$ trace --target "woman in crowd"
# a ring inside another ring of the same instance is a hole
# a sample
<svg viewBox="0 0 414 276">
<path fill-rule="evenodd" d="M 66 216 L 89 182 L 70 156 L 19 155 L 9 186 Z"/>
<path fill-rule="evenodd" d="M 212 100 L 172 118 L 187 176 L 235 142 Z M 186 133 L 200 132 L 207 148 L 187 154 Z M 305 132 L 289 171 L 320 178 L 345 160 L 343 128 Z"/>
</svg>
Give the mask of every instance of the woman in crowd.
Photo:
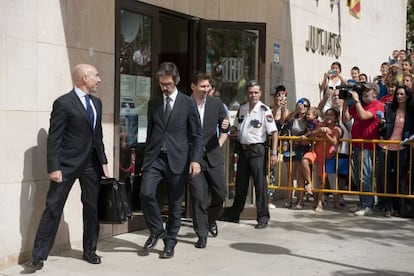
<svg viewBox="0 0 414 276">
<path fill-rule="evenodd" d="M 346 80 L 341 74 L 342 68 L 340 62 L 333 62 L 331 65 L 330 70 L 324 73 L 322 81 L 320 85 L 320 90 L 324 92 L 322 100 L 319 106 L 318 106 L 322 113 L 325 113 L 326 110 L 332 107 L 332 95 L 334 90 L 339 88 L 342 85 L 346 84 Z"/>
<path fill-rule="evenodd" d="M 287 92 L 285 86 L 281 85 L 280 85 L 276 87 L 276 90 L 274 95 L 273 104 L 271 107 L 273 115 L 278 131 L 280 131 L 282 126 L 285 122 L 287 117 L 289 114 L 289 110 L 287 106 Z"/>
<path fill-rule="evenodd" d="M 414 111 L 412 90 L 406 86 L 398 86 L 391 103 L 385 105 L 384 117 L 381 121 L 381 127 L 380 125 L 382 139 L 387 140 L 404 140 L 414 133 L 414 124 L 412 119 L 414 115 Z M 402 193 L 404 186 L 404 175 L 406 171 L 405 165 L 407 162 L 409 148 L 397 144 L 385 143 L 379 143 L 378 156 L 380 164 L 386 164 L 386 173 L 377 179 L 379 192 L 394 193 Z M 398 198 L 385 197 L 383 201 L 384 215 L 391 218 L 391 215 L 398 215 L 400 207 Z"/>
<path fill-rule="evenodd" d="M 286 86 L 280 85 L 276 87 L 273 99 L 273 103 L 271 106 L 272 112 L 277 128 L 280 134 L 283 125 L 285 124 L 287 116 L 289 115 L 289 110 L 287 106 L 287 95 Z M 273 203 L 273 198 L 275 194 L 274 189 L 268 189 L 268 199 L 269 203 L 268 206 L 272 209 L 277 207 Z M 272 166 L 270 174 L 271 185 L 278 182 L 276 168 Z"/>
<path fill-rule="evenodd" d="M 304 180 L 303 176 L 298 169 L 298 162 L 302 160 L 303 155 L 310 150 L 310 146 L 309 141 L 303 141 L 295 140 L 291 142 L 291 147 L 286 147 L 284 154 L 283 159 L 287 164 L 287 170 L 290 176 L 289 181 L 293 180 L 294 183 L 296 179 L 299 186 L 304 187 Z M 310 101 L 306 98 L 302 98 L 297 101 L 295 110 L 289 114 L 286 120 L 286 123 L 282 129 L 282 132 L 288 131 L 291 136 L 300 136 L 306 133 L 307 125 L 306 114 L 310 106 Z M 301 209 L 303 202 L 303 192 L 299 192 L 299 197 L 301 200 L 297 203 L 296 207 Z M 289 193 L 289 199 L 285 206 L 286 207 L 292 207 L 292 193 Z"/>
</svg>

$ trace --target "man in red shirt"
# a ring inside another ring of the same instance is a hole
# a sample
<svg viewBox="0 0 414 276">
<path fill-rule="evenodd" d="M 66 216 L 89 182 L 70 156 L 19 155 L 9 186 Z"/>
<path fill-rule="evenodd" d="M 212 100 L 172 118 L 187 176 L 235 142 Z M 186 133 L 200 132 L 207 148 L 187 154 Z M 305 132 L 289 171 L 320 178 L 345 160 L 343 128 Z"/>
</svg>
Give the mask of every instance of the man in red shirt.
<svg viewBox="0 0 414 276">
<path fill-rule="evenodd" d="M 379 139 L 379 118 L 384 112 L 384 105 L 375 98 L 379 91 L 379 87 L 377 83 L 362 83 L 364 90 L 359 94 L 355 91 L 349 91 L 352 97 L 353 103 L 349 108 L 345 101 L 343 110 L 344 114 L 344 118 L 347 122 L 350 118 L 354 118 L 354 122 L 352 127 L 351 134 L 352 139 L 362 139 L 366 140 Z M 354 180 L 358 187 L 362 186 L 362 192 L 373 192 L 373 154 L 374 144 L 368 141 L 363 143 L 359 142 L 352 143 L 353 149 L 352 155 L 353 165 L 353 172 Z M 359 209 L 355 211 L 354 215 L 361 216 L 372 214 L 372 209 L 374 205 L 374 196 L 361 195 Z M 361 157 L 363 158 L 362 179 L 360 182 L 361 164 Z"/>
</svg>

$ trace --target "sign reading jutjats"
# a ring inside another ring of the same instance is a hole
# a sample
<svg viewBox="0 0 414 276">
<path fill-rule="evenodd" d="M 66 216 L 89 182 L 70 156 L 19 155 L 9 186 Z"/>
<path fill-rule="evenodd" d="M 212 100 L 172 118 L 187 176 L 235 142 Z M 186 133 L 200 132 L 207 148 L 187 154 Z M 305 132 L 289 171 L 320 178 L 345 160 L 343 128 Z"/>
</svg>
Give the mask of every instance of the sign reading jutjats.
<svg viewBox="0 0 414 276">
<path fill-rule="evenodd" d="M 317 52 L 322 55 L 334 56 L 338 59 L 341 54 L 341 35 L 329 32 L 317 27 L 313 26 L 309 26 L 308 36 L 308 40 L 304 43 L 307 51 L 312 50 L 313 53 Z"/>
</svg>

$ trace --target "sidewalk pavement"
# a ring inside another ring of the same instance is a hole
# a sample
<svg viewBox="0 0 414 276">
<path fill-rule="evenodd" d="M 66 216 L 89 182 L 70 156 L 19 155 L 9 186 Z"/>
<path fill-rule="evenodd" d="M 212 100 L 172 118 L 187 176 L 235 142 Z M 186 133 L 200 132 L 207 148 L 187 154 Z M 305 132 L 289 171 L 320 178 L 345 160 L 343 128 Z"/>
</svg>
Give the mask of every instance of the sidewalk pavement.
<svg viewBox="0 0 414 276">
<path fill-rule="evenodd" d="M 99 241 L 98 253 L 102 258 L 102 265 L 92 265 L 82 260 L 82 248 L 75 248 L 57 255 L 50 256 L 42 270 L 36 272 L 37 275 L 48 276 L 66 276 L 97 275 L 101 276 L 122 275 L 235 275 L 239 276 L 250 275 L 307 275 L 414 275 L 414 220 L 395 217 L 385 219 L 380 212 L 368 217 L 357 217 L 348 211 L 349 206 L 338 212 L 328 208 L 323 213 L 316 213 L 310 209 L 312 203 L 308 203 L 302 211 L 281 208 L 271 209 L 271 220 L 267 228 L 260 230 L 254 228 L 255 220 L 243 220 L 238 224 L 218 221 L 219 234 L 216 238 L 208 237 L 207 249 L 196 249 L 193 244 L 197 241 L 190 220 L 183 220 L 174 257 L 170 259 L 158 259 L 164 245 L 160 240 L 154 250 L 146 254 L 142 249 L 148 235 L 147 230 L 123 234 Z M 0 276 L 18 275 L 27 273 L 20 264 L 0 270 Z"/>
</svg>

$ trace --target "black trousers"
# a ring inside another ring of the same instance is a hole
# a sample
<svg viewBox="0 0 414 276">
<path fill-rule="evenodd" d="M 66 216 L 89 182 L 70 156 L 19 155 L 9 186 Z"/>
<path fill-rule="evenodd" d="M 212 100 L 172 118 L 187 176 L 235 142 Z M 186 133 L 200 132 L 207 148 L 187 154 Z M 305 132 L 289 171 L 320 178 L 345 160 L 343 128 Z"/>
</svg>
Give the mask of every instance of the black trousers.
<svg viewBox="0 0 414 276">
<path fill-rule="evenodd" d="M 232 217 L 239 218 L 240 214 L 244 209 L 247 194 L 248 190 L 250 177 L 252 176 L 255 189 L 256 198 L 257 218 L 258 223 L 268 223 L 270 216 L 267 201 L 267 181 L 265 175 L 265 149 L 263 144 L 257 144 L 247 149 L 241 149 L 239 153 L 239 158 L 237 163 L 236 188 L 234 201 L 230 212 Z"/>
<path fill-rule="evenodd" d="M 141 205 L 146 224 L 151 233 L 156 233 L 164 230 L 162 217 L 157 198 L 157 188 L 161 181 L 165 180 L 167 185 L 168 203 L 168 220 L 166 224 L 166 236 L 163 240 L 167 243 L 176 243 L 176 238 L 180 228 L 181 222 L 181 205 L 184 193 L 185 182 L 187 175 L 185 174 L 173 174 L 169 167 L 167 155 L 161 153 L 155 161 L 147 168 L 143 171 L 140 194 Z"/>
<path fill-rule="evenodd" d="M 224 164 L 212 168 L 205 159 L 202 163 L 202 172 L 195 176 L 190 176 L 188 181 L 191 198 L 191 202 L 193 226 L 198 236 L 202 237 L 206 237 L 208 234 L 209 225 L 213 224 L 216 221 L 221 210 L 227 193 L 227 189 L 225 183 Z"/>
<path fill-rule="evenodd" d="M 400 150 L 399 161 L 397 151 L 388 151 L 386 161 L 386 150 L 382 148 L 377 148 L 377 173 L 376 177 L 377 181 L 377 191 L 381 193 L 383 192 L 390 193 L 397 193 L 397 178 L 399 183 L 398 192 L 400 194 L 406 193 L 406 176 L 409 151 L 408 149 L 404 149 Z M 394 210 L 399 211 L 400 207 L 400 203 L 401 199 L 396 197 L 380 197 L 381 207 L 387 211 Z M 382 164 L 387 164 L 387 171 L 385 175 L 384 170 L 379 169 L 384 165 Z"/>
<path fill-rule="evenodd" d="M 96 251 L 99 233 L 98 208 L 98 199 L 100 188 L 100 178 L 102 174 L 102 169 L 98 162 L 94 153 L 91 153 L 90 159 L 86 167 L 80 176 L 76 177 L 68 177 L 63 173 L 63 182 L 59 183 L 51 181 L 46 200 L 46 207 L 42 215 L 36 236 L 32 256 L 41 258 L 42 260 L 46 260 L 54 243 L 64 206 L 70 191 L 76 179 L 78 178 L 81 186 L 81 199 L 83 206 L 83 249 L 85 254 L 89 254 Z"/>
</svg>

